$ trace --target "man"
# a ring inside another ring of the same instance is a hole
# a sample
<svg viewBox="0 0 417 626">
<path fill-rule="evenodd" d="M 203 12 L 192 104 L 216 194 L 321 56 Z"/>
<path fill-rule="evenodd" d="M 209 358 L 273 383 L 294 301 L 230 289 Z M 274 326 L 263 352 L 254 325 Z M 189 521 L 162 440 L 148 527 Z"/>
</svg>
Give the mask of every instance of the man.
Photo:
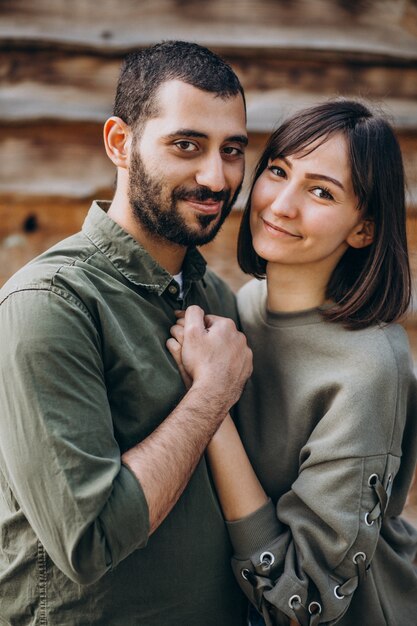
<svg viewBox="0 0 417 626">
<path fill-rule="evenodd" d="M 0 292 L 0 542 L 0 616 L 8 625 L 93 626 L 233 626 L 245 623 L 245 604 L 229 569 L 229 543 L 203 455 L 207 443 L 239 396 L 251 369 L 251 353 L 231 320 L 216 320 L 206 329 L 203 311 L 230 317 L 235 315 L 234 297 L 221 281 L 209 271 L 195 247 L 212 239 L 228 214 L 239 191 L 244 172 L 245 112 L 242 88 L 232 70 L 213 53 L 192 43 L 166 42 L 127 57 L 118 84 L 114 113 L 104 126 L 105 148 L 117 169 L 117 185 L 113 203 L 93 203 L 80 233 L 55 246 L 15 275 Z M 186 314 L 184 357 L 194 382 L 187 393 L 165 344 L 177 309 L 190 307 Z"/>
</svg>

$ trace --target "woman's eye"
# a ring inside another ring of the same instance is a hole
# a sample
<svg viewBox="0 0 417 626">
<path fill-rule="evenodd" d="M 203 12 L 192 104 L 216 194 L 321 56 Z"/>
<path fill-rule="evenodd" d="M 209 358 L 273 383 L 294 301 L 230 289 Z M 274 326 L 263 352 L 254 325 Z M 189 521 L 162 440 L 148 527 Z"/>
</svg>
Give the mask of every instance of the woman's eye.
<svg viewBox="0 0 417 626">
<path fill-rule="evenodd" d="M 286 176 L 285 170 L 278 166 L 274 165 L 269 165 L 268 168 L 274 175 L 280 177 L 285 178 Z"/>
<path fill-rule="evenodd" d="M 312 193 L 321 199 L 332 200 L 335 198 L 333 196 L 327 188 L 317 187 L 312 190 Z"/>
<path fill-rule="evenodd" d="M 189 141 L 183 140 L 179 141 L 178 141 L 174 144 L 181 150 L 187 152 L 192 152 L 196 150 L 197 150 L 197 146 L 193 143 Z"/>
</svg>

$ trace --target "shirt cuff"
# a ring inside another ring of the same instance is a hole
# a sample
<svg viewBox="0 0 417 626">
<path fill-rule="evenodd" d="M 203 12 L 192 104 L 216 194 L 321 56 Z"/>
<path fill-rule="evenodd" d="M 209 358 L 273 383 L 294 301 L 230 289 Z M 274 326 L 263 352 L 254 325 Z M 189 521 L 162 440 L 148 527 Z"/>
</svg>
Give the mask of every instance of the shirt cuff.
<svg viewBox="0 0 417 626">
<path fill-rule="evenodd" d="M 227 527 L 236 558 L 244 560 L 264 546 L 268 545 L 280 535 L 284 529 L 280 521 L 278 520 L 274 504 L 269 498 L 264 505 L 249 515 L 236 521 L 226 522 Z"/>
<path fill-rule="evenodd" d="M 146 546 L 148 539 L 150 526 L 148 505 L 140 483 L 127 465 L 122 464 L 113 493 L 100 517 L 111 553 L 111 567 L 113 568 L 135 550 Z"/>
</svg>

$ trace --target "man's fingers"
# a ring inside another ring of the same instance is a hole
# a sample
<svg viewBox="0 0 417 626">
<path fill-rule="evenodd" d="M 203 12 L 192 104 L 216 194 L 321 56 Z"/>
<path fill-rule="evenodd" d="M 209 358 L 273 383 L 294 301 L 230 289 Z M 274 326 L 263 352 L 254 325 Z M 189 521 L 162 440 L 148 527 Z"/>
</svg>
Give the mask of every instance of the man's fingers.
<svg viewBox="0 0 417 626">
<path fill-rule="evenodd" d="M 185 322 L 184 326 L 186 332 L 193 330 L 203 333 L 205 328 L 204 315 L 204 311 L 200 307 L 196 305 L 192 305 L 186 309 L 185 314 Z"/>
<path fill-rule="evenodd" d="M 229 318 L 225 318 L 221 316 L 210 314 L 208 314 L 204 316 L 204 320 L 206 328 L 209 328 L 217 322 L 219 321 L 223 321 L 227 319 L 229 323 L 232 323 L 234 328 L 236 328 L 234 321 Z"/>
</svg>

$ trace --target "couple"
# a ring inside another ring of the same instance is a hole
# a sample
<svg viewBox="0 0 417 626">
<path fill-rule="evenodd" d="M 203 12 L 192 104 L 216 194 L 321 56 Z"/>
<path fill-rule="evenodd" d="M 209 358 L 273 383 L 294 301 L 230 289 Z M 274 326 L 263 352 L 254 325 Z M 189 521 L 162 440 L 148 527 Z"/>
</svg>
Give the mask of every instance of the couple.
<svg viewBox="0 0 417 626">
<path fill-rule="evenodd" d="M 234 325 L 238 315 L 233 294 L 206 266 L 195 247 L 213 239 L 232 207 L 242 183 L 246 140 L 244 95 L 237 77 L 219 57 L 194 43 L 166 42 L 127 57 L 118 84 L 113 116 L 104 125 L 104 141 L 108 156 L 118 169 L 114 201 L 93 203 L 81 232 L 52 248 L 15 275 L 0 292 L 0 542 L 0 623 L 23 626 L 38 624 L 66 626 L 239 626 L 247 623 L 247 595 L 252 603 L 250 624 L 413 625 L 417 611 L 417 573 L 412 564 L 417 534 L 399 518 L 415 467 L 417 391 L 404 330 L 392 323 L 405 312 L 411 292 L 405 232 L 404 186 L 401 155 L 390 126 L 358 102 L 330 102 L 296 114 L 273 133 L 258 164 L 239 238 L 239 261 L 245 272 L 266 280 L 249 282 L 237 296 L 243 335 Z M 244 389 L 236 415 L 237 430 L 228 413 Z M 213 482 L 226 520 L 221 516 Z"/>
</svg>

